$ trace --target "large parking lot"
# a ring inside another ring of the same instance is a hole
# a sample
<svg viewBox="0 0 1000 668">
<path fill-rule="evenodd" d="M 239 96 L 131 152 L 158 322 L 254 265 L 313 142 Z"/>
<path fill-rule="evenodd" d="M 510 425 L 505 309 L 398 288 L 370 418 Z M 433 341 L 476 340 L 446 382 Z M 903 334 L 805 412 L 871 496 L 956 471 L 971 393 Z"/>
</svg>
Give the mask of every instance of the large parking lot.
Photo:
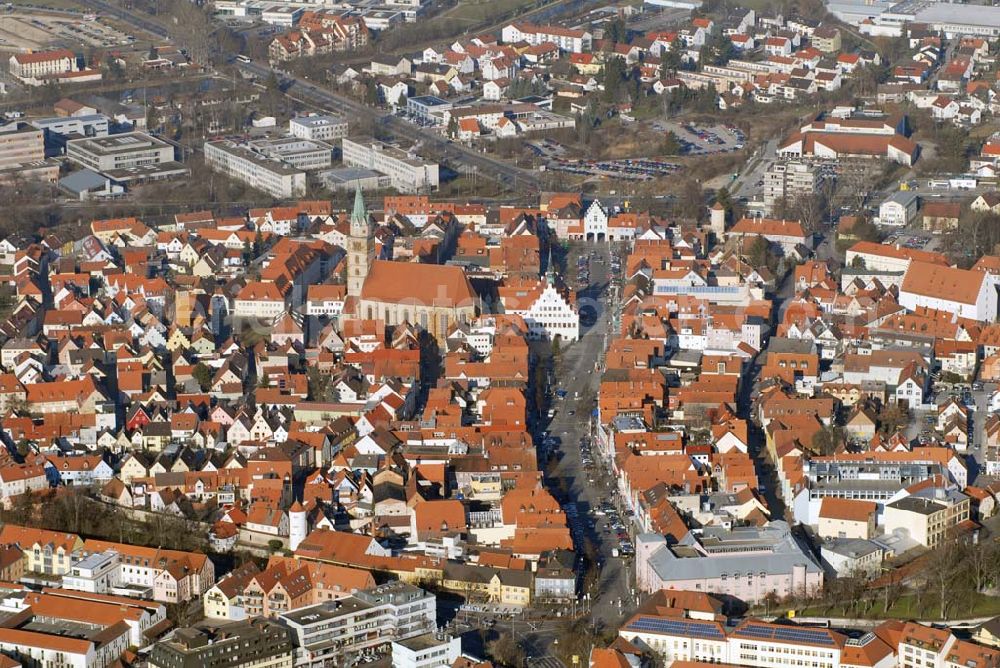
<svg viewBox="0 0 1000 668">
<path fill-rule="evenodd" d="M 931 233 L 920 230 L 913 230 L 904 228 L 893 231 L 884 239 L 884 243 L 892 245 L 897 245 L 903 248 L 914 250 L 937 251 L 940 245 L 940 237 L 931 235 Z"/>
<path fill-rule="evenodd" d="M 125 46 L 135 43 L 135 37 L 104 24 L 97 19 L 25 13 L 16 11 L 0 14 L 0 49 L 11 51 L 35 50 L 54 47 L 63 47 L 74 48 L 80 46 L 106 48 Z"/>
<path fill-rule="evenodd" d="M 527 142 L 527 146 L 533 153 L 539 157 L 548 158 L 558 158 L 564 156 L 567 151 L 565 146 L 552 139 L 545 138 L 543 139 Z"/>
<path fill-rule="evenodd" d="M 653 121 L 653 128 L 661 132 L 672 132 L 677 138 L 682 148 L 682 153 L 689 155 L 700 155 L 741 150 L 745 144 L 746 138 L 743 132 L 734 126 L 719 125 L 704 127 L 685 122 L 659 121 Z"/>
<path fill-rule="evenodd" d="M 675 173 L 680 168 L 678 164 L 655 159 L 630 159 L 597 161 L 593 160 L 568 160 L 555 158 L 550 160 L 547 165 L 547 169 L 566 172 L 591 177 L 603 177 L 637 181 L 645 181 Z"/>
</svg>

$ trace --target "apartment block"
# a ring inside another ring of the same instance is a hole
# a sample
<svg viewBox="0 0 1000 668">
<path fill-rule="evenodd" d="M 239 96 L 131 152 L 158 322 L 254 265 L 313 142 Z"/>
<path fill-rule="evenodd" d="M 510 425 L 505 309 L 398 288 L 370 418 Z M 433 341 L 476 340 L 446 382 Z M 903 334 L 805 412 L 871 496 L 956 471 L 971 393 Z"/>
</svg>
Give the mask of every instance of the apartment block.
<svg viewBox="0 0 1000 668">
<path fill-rule="evenodd" d="M 0 182 L 5 182 L 15 178 L 55 181 L 59 174 L 59 165 L 55 161 L 45 161 L 45 144 L 43 131 L 25 124 L 16 122 L 0 126 Z"/>
<path fill-rule="evenodd" d="M 413 193 L 437 189 L 439 184 L 439 164 L 425 162 L 414 155 L 398 148 L 373 140 L 358 142 L 345 138 L 342 143 L 342 154 L 344 165 L 351 167 L 358 167 L 375 171 L 389 176 L 393 187 L 402 192 Z"/>
<path fill-rule="evenodd" d="M 121 560 L 119 554 L 113 550 L 107 550 L 103 552 L 90 554 L 73 564 L 69 573 L 63 576 L 63 587 L 66 589 L 99 594 L 108 594 L 118 587 L 121 579 Z"/>
<path fill-rule="evenodd" d="M 214 170 L 245 183 L 254 188 L 280 198 L 300 197 L 306 192 L 306 176 L 304 171 L 260 154 L 247 147 L 227 140 L 206 143 L 204 147 L 206 163 Z"/>
<path fill-rule="evenodd" d="M 44 160 L 45 155 L 44 150 L 44 134 L 42 130 L 20 123 L 10 123 L 0 127 L 0 169 L 5 169 L 11 167 L 17 167 L 26 163 Z"/>
<path fill-rule="evenodd" d="M 84 545 L 78 535 L 7 524 L 0 531 L 0 545 L 15 545 L 24 552 L 26 561 L 24 568 L 27 572 L 56 576 L 66 575 L 70 570 L 74 553 Z M 23 487 L 19 493 L 25 493 Z"/>
<path fill-rule="evenodd" d="M 553 43 L 563 51 L 574 53 L 582 53 L 591 49 L 593 38 L 591 33 L 580 29 L 573 29 L 550 25 L 542 26 L 521 22 L 507 24 L 502 30 L 501 35 L 504 43 L 511 44 L 524 41 L 533 46 L 545 43 Z"/>
<path fill-rule="evenodd" d="M 296 666 L 316 667 L 339 664 L 347 654 L 355 654 L 387 643 L 421 636 L 436 629 L 436 596 L 417 587 L 398 581 L 357 592 L 350 597 L 303 608 L 281 615 L 280 621 L 291 629 L 296 650 Z"/>
<path fill-rule="evenodd" d="M 200 666 L 216 668 L 291 668 L 294 664 L 293 646 L 291 640 L 291 632 L 286 628 L 270 620 L 259 618 L 245 621 L 239 621 L 213 629 L 203 628 L 183 628 L 176 630 L 170 638 L 155 645 L 148 661 L 149 668 L 185 668 L 189 666 Z"/>
<path fill-rule="evenodd" d="M 814 194 L 820 185 L 822 180 L 817 167 L 800 161 L 791 161 L 787 162 L 775 162 L 764 174 L 763 195 L 764 203 L 769 212 L 773 212 L 774 206 L 783 200 L 789 203 L 793 203 L 799 198 Z"/>
</svg>

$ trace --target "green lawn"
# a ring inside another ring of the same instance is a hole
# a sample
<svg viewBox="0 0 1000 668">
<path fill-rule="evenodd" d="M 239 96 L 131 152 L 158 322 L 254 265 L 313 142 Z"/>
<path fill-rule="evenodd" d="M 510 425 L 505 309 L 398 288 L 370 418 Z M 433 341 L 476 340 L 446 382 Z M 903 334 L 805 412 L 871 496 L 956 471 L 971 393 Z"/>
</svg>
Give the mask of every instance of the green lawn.
<svg viewBox="0 0 1000 668">
<path fill-rule="evenodd" d="M 915 598 L 911 593 L 902 597 L 886 612 L 879 601 L 864 617 L 874 619 L 896 618 L 901 619 L 939 619 L 939 609 L 935 597 L 931 595 L 923 595 L 919 609 Z M 982 594 L 975 594 L 970 603 L 965 602 L 952 608 L 949 615 L 950 619 L 962 619 L 1000 615 L 1000 597 L 993 597 Z M 796 617 L 852 617 L 857 615 L 853 610 L 849 612 L 839 605 L 828 609 L 824 606 L 815 606 L 801 610 L 796 610 Z"/>
</svg>

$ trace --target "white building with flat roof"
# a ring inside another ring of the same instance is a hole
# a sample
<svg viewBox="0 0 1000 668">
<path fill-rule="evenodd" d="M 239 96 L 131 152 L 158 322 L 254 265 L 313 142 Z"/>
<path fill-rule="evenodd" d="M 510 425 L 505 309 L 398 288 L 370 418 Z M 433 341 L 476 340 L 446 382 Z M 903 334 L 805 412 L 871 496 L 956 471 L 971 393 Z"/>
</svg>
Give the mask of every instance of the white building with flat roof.
<svg viewBox="0 0 1000 668">
<path fill-rule="evenodd" d="M 280 198 L 302 197 L 306 192 L 306 175 L 304 171 L 277 160 L 271 159 L 244 146 L 228 140 L 215 141 L 204 144 L 205 161 L 210 168 L 249 185 L 254 188 Z"/>
<path fill-rule="evenodd" d="M 392 667 L 397 668 L 439 668 L 443 666 L 451 666 L 461 654 L 461 641 L 460 637 L 436 633 L 427 633 L 422 635 L 392 642 Z"/>
<path fill-rule="evenodd" d="M 280 161 L 297 169 L 306 170 L 328 169 L 332 163 L 333 147 L 322 141 L 292 137 L 255 140 L 248 144 L 255 151 L 269 158 Z"/>
<path fill-rule="evenodd" d="M 345 166 L 369 169 L 390 176 L 392 186 L 401 192 L 410 193 L 423 192 L 437 189 L 439 185 L 439 164 L 424 161 L 412 154 L 395 147 L 373 140 L 360 142 L 344 138 L 342 142 L 342 158 Z"/>
<path fill-rule="evenodd" d="M 340 116 L 330 115 L 311 115 L 295 117 L 289 120 L 289 134 L 296 138 L 324 141 L 330 141 L 346 137 L 348 133 L 348 122 Z"/>
<path fill-rule="evenodd" d="M 112 180 L 121 182 L 149 180 L 188 173 L 188 169 L 176 161 L 174 146 L 160 139 L 141 132 L 129 132 L 121 134 L 91 137 L 69 140 L 66 144 L 66 155 L 69 160 L 92 170 L 109 176 Z"/>
<path fill-rule="evenodd" d="M 62 588 L 66 589 L 99 594 L 109 594 L 120 585 L 120 569 L 121 565 L 119 553 L 111 549 L 103 552 L 90 554 L 72 565 L 69 573 L 63 576 Z"/>
<path fill-rule="evenodd" d="M 283 4 L 268 7 L 261 12 L 260 17 L 262 22 L 281 27 L 291 28 L 297 25 L 304 11 L 303 7 L 288 6 Z"/>
<path fill-rule="evenodd" d="M 330 665 L 343 665 L 346 654 L 363 652 L 390 642 L 401 642 L 409 638 L 422 636 L 435 630 L 436 599 L 433 594 L 399 581 L 359 591 L 348 597 L 301 608 L 280 615 L 280 622 L 292 631 L 297 652 L 296 666 L 314 668 Z"/>
<path fill-rule="evenodd" d="M 903 27 L 908 23 L 925 23 L 931 32 L 941 32 L 948 40 L 960 36 L 974 36 L 992 38 L 1000 37 L 1000 7 L 985 5 L 976 5 L 947 2 L 894 2 L 890 0 L 831 0 L 826 3 L 829 12 L 844 22 L 861 27 L 861 32 L 872 35 L 897 36 L 903 34 Z"/>
<path fill-rule="evenodd" d="M 32 126 L 45 132 L 47 140 L 51 135 L 60 135 L 64 136 L 76 134 L 82 137 L 103 137 L 109 135 L 110 118 L 103 114 L 91 114 L 66 117 L 59 116 L 47 118 L 33 119 L 27 122 Z"/>
</svg>

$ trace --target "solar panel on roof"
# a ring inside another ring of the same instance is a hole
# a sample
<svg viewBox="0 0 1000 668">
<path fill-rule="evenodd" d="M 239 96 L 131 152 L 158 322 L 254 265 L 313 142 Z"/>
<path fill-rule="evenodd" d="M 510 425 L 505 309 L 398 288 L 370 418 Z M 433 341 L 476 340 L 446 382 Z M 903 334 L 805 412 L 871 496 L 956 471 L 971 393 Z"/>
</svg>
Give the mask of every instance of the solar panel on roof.
<svg viewBox="0 0 1000 668">
<path fill-rule="evenodd" d="M 710 623 L 699 623 L 686 620 L 666 619 L 651 617 L 641 617 L 630 622 L 626 628 L 633 631 L 642 631 L 684 636 L 723 640 L 725 636 L 718 627 Z"/>
<path fill-rule="evenodd" d="M 798 627 L 768 626 L 757 624 L 747 624 L 736 631 L 736 635 L 758 639 L 774 640 L 792 642 L 804 642 L 812 644 L 833 646 L 835 644 L 832 638 L 824 631 Z"/>
<path fill-rule="evenodd" d="M 834 643 L 831 637 L 826 632 L 797 628 L 793 629 L 783 628 L 778 628 L 775 632 L 775 638 L 781 640 L 786 640 L 796 642 L 807 642 L 812 644 L 829 645 L 833 645 Z"/>
</svg>

